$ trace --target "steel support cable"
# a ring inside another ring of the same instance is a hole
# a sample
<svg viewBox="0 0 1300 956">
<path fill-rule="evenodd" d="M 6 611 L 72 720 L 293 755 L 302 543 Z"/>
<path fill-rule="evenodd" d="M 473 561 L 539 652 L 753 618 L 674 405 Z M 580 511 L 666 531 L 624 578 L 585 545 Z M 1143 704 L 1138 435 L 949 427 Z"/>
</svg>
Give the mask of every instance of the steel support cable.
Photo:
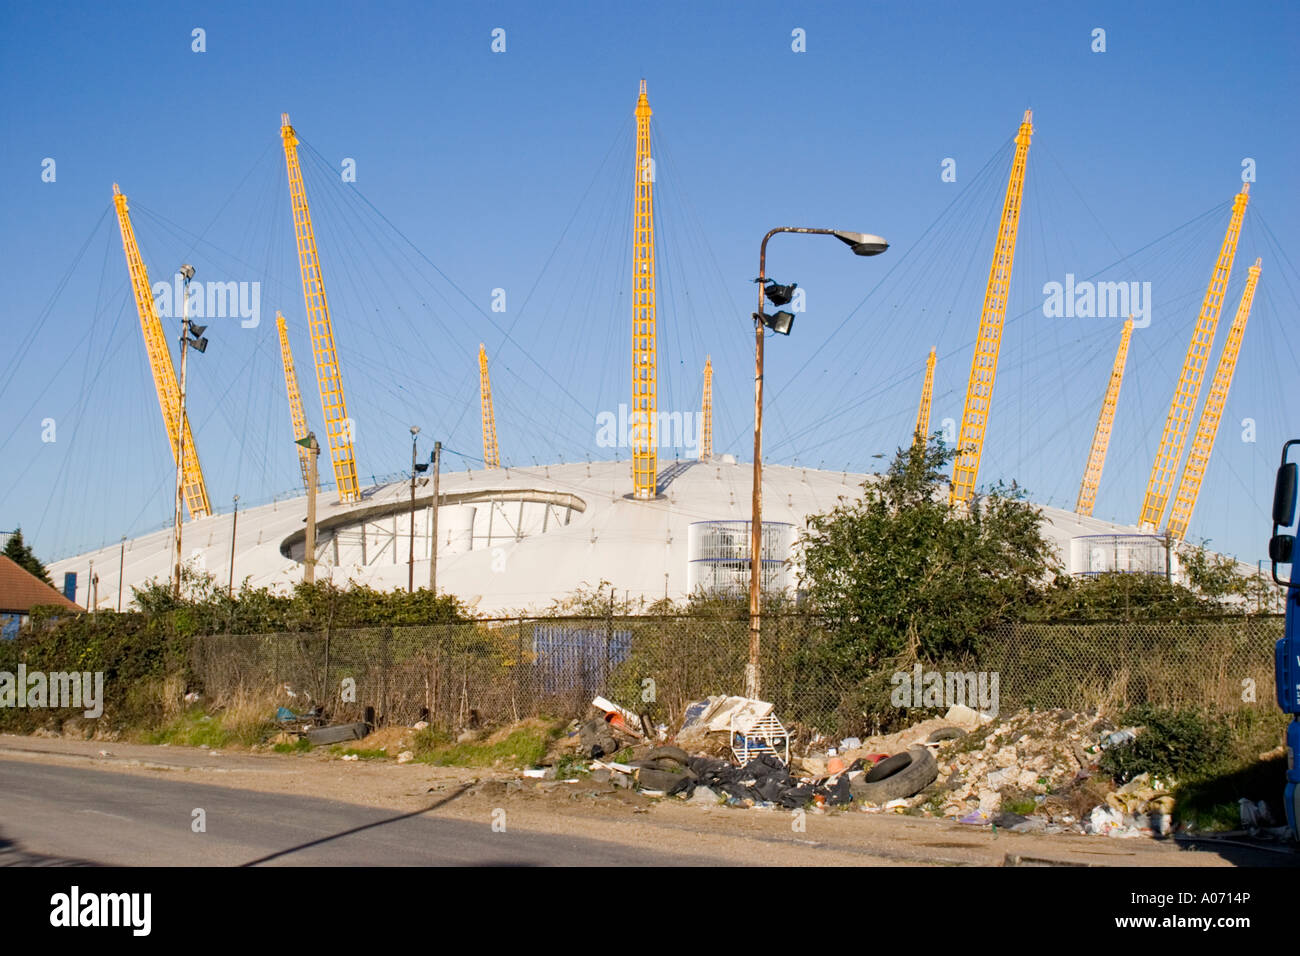
<svg viewBox="0 0 1300 956">
<path fill-rule="evenodd" d="M 820 343 L 810 356 L 799 368 L 770 398 L 774 404 L 792 383 L 798 380 L 807 367 L 831 342 L 870 298 L 902 265 L 909 257 L 905 255 L 895 261 L 863 298 Z M 946 206 L 926 228 L 913 244 L 913 248 L 919 247 L 921 243 L 944 218 L 950 208 L 961 200 L 961 194 Z M 996 158 L 996 154 L 976 175 L 977 179 L 991 166 Z M 1013 142 L 1013 137 L 1006 140 L 1007 144 Z M 1000 152 L 1007 147 L 1005 143 Z"/>
<path fill-rule="evenodd" d="M 706 298 L 705 309 L 715 316 L 728 318 L 744 314 L 744 309 L 726 290 L 732 285 L 725 278 L 712 246 L 709 242 L 700 217 L 686 190 L 681 188 L 676 195 L 680 198 L 683 218 L 688 224 L 684 230 L 686 237 L 698 239 L 698 245 L 690 260 L 703 266 L 706 262 L 712 266 L 714 282 L 703 285 Z M 715 376 L 749 353 L 747 349 L 737 347 L 738 342 L 742 347 L 748 338 L 727 334 L 705 345 L 707 352 L 721 355 L 725 359 L 715 369 Z M 715 379 L 713 412 L 721 421 L 721 427 L 714 427 L 715 435 L 736 430 L 730 413 L 731 403 L 724 400 L 729 390 L 717 388 L 719 382 Z M 663 140 L 664 123 L 660 121 L 652 135 L 658 136 L 660 154 L 670 178 L 682 182 L 684 177 L 678 169 L 672 149 Z M 714 298 L 710 293 L 719 292 L 719 298 Z M 723 328 L 731 329 L 730 320 Z"/>
<path fill-rule="evenodd" d="M 357 189 L 354 194 L 387 225 L 392 229 L 397 236 L 410 246 L 423 261 L 432 268 L 481 316 L 508 341 L 512 341 L 510 336 L 505 335 L 505 330 L 447 275 L 424 253 L 390 220 L 367 198 L 363 192 Z M 556 379 L 540 362 L 530 358 L 533 363 L 558 390 L 577 405 L 582 405 L 568 390 L 560 380 Z M 300 141 L 300 145 L 304 145 L 310 153 L 320 156 L 313 147 Z"/>
<path fill-rule="evenodd" d="M 1197 215 L 1142 246 L 1127 258 L 1149 249 L 1166 239 L 1212 216 L 1215 209 L 1222 210 L 1226 204 L 1220 203 L 1215 208 Z M 880 388 L 855 402 L 848 404 L 816 423 L 814 427 L 821 425 L 853 410 L 864 402 L 880 393 Z M 1035 313 L 1039 310 L 1032 307 L 1006 319 L 1004 327 L 1011 326 L 1027 316 Z M 973 339 L 940 357 L 946 359 L 958 354 L 966 353 L 973 344 Z M 1109 263 L 1084 278 L 1091 280 L 1113 266 L 1115 263 Z M 890 387 L 898 381 L 896 377 L 887 381 L 887 386 Z"/>
<path fill-rule="evenodd" d="M 126 337 L 123 337 L 115 350 L 102 353 L 94 375 L 88 383 L 83 379 L 81 390 L 73 415 L 72 435 L 69 444 L 75 447 L 78 433 L 83 422 L 84 411 L 90 396 L 94 391 L 104 370 L 125 344 Z M 54 491 L 46 500 L 46 505 L 37 528 L 38 535 L 43 528 L 45 519 L 53 502 L 61 499 L 58 490 L 61 485 L 65 486 L 76 469 L 64 468 L 59 470 L 55 483 Z M 38 458 L 30 455 L 27 466 L 19 477 L 19 483 Z M 114 332 L 125 308 L 119 312 L 114 324 Z M 89 340 L 85 344 L 89 352 Z"/>
<path fill-rule="evenodd" d="M 390 229 L 397 234 L 416 255 L 425 262 L 430 265 L 463 297 L 468 299 L 464 292 L 449 279 L 447 279 L 446 274 L 422 253 L 414 243 L 399 230 L 367 199 L 358 191 L 356 191 L 357 196 L 371 211 L 376 216 Z M 435 285 L 427 280 L 429 289 L 439 298 L 446 303 L 448 310 L 456 314 L 456 309 Z M 318 163 L 323 162 L 318 153 L 309 147 L 309 152 Z M 560 415 L 567 414 L 563 406 L 556 404 L 556 414 Z M 467 404 L 463 405 L 462 417 L 470 406 L 467 399 Z M 446 329 L 449 338 L 455 338 L 450 330 Z M 462 352 L 469 347 L 466 345 L 462 345 Z M 323 195 L 328 196 L 330 191 L 326 190 Z M 340 219 L 345 219 L 341 212 Z M 480 314 L 486 314 L 480 309 Z"/>
<path fill-rule="evenodd" d="M 986 204 L 978 200 L 994 181 L 993 177 L 984 175 L 965 191 L 961 203 L 950 203 L 941 222 L 937 221 L 927 228 L 930 244 L 936 256 L 951 244 L 956 245 L 959 237 L 969 236 L 975 220 L 983 218 L 985 228 L 990 224 Z M 881 366 L 893 364 L 898 370 L 884 380 L 870 383 L 867 390 L 856 400 L 846 403 L 807 424 L 803 433 L 811 438 L 818 430 L 831 424 L 843 415 L 884 394 L 913 374 L 915 366 L 912 361 L 891 363 L 882 357 Z M 916 291 L 926 279 L 929 271 L 928 256 L 923 264 L 919 240 L 890 273 L 897 272 L 896 282 L 904 288 L 898 297 L 904 304 L 916 301 Z M 792 439 L 787 435 L 777 437 L 772 446 L 774 451 L 786 445 Z M 963 345 L 942 357 L 946 359 L 965 350 L 969 346 Z M 965 258 L 968 264 L 974 261 L 977 254 L 969 251 Z M 914 410 L 913 397 L 909 395 L 906 405 Z M 970 250 L 973 244 L 964 240 L 960 245 Z M 811 447 L 821 447 L 828 442 L 820 441 Z M 846 348 L 844 352 L 850 355 L 853 350 Z M 901 305 L 895 304 L 892 308 L 899 309 Z M 899 319 L 894 325 L 903 324 Z M 992 160 L 985 168 L 991 168 Z"/>
<path fill-rule="evenodd" d="M 104 206 L 99 218 L 82 243 L 71 264 L 56 284 L 54 291 L 20 342 L 15 347 L 0 379 L 0 398 L 14 380 L 16 370 L 22 367 L 28 352 L 44 327 L 56 303 L 78 268 L 83 257 L 113 207 L 110 202 Z"/>
<path fill-rule="evenodd" d="M 770 401 L 777 407 L 780 396 L 802 376 L 812 362 L 831 342 L 836 340 L 845 327 L 869 300 L 892 282 L 900 283 L 912 293 L 929 271 L 929 256 L 922 261 L 921 251 L 942 250 L 959 229 L 965 232 L 967 222 L 981 214 L 983 204 L 970 201 L 991 183 L 990 173 L 1001 154 L 1008 149 L 1013 140 L 1009 139 L 976 175 L 971 186 L 950 201 L 904 254 L 893 262 L 884 275 L 832 331 L 821 339 L 809 358 L 776 389 Z M 808 433 L 835 419 L 837 413 L 831 413 L 807 429 Z M 790 440 L 788 431 L 778 437 L 773 451 Z M 842 355 L 854 354 L 853 346 L 849 344 L 839 348 Z M 865 329 L 850 334 L 851 343 L 866 334 Z M 974 256 L 974 252 L 968 252 L 968 258 Z"/>
</svg>

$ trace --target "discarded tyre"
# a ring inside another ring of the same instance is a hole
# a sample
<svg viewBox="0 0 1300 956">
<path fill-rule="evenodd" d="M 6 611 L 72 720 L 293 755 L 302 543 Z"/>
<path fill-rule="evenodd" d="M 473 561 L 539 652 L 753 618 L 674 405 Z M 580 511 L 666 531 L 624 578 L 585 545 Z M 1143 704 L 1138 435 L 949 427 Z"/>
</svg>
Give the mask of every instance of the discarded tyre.
<svg viewBox="0 0 1300 956">
<path fill-rule="evenodd" d="M 936 743 L 951 740 L 955 740 L 966 736 L 966 732 L 958 727 L 942 727 L 931 733 L 927 739 L 929 743 Z"/>
<path fill-rule="evenodd" d="M 873 772 L 889 764 L 894 765 L 882 779 L 870 780 L 870 774 L 865 774 L 852 781 L 850 785 L 854 797 L 861 801 L 881 805 L 895 799 L 911 797 L 928 787 L 938 777 L 938 766 L 932 754 L 925 747 L 913 747 L 904 754 L 895 755 L 877 765 Z"/>
<path fill-rule="evenodd" d="M 633 762 L 635 767 L 658 770 L 676 774 L 685 774 L 695 780 L 696 774 L 686 765 L 682 764 L 670 757 L 654 757 L 641 761 Z"/>
<path fill-rule="evenodd" d="M 647 767 L 643 767 L 638 770 L 637 781 L 641 789 L 662 791 L 670 794 L 689 785 L 691 779 L 684 773 L 673 772 Z"/>
<path fill-rule="evenodd" d="M 681 766 L 687 766 L 690 760 L 690 756 L 684 749 L 674 746 L 666 745 L 656 747 L 649 752 L 647 759 L 653 760 L 657 760 L 661 759 L 674 761 Z"/>
<path fill-rule="evenodd" d="M 900 771 L 910 765 L 912 758 L 908 752 L 903 752 L 884 759 L 873 766 L 865 775 L 865 782 L 871 783 L 883 780 Z"/>
</svg>

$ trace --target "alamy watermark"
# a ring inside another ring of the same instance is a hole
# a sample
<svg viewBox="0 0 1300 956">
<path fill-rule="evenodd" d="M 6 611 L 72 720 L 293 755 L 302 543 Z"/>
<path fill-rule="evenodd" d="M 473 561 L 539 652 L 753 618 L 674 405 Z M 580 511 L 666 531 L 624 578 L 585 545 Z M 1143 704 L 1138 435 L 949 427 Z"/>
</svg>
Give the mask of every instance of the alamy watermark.
<svg viewBox="0 0 1300 956">
<path fill-rule="evenodd" d="M 955 672 L 925 671 L 919 662 L 912 670 L 895 672 L 891 677 L 891 684 L 895 685 L 890 697 L 891 705 L 901 708 L 920 708 L 966 706 L 996 719 L 999 708 L 999 672 Z"/>
<path fill-rule="evenodd" d="M 701 439 L 702 415 L 696 412 L 658 411 L 653 419 L 646 413 L 629 411 L 627 404 L 619 404 L 618 412 L 602 411 L 596 415 L 596 445 L 603 448 L 624 448 L 643 443 L 648 438 L 649 443 L 660 448 L 681 448 L 690 456 L 698 453 Z"/>
<path fill-rule="evenodd" d="M 16 673 L 0 670 L 0 708 L 60 709 L 65 708 L 83 709 L 84 717 L 92 719 L 100 717 L 103 712 L 103 672 L 55 672 L 27 671 L 25 664 L 19 664 Z"/>
<path fill-rule="evenodd" d="M 1147 328 L 1151 320 L 1151 282 L 1095 282 L 1088 280 L 1076 281 L 1074 273 L 1066 273 L 1065 282 L 1048 281 L 1043 287 L 1043 316 L 1050 318 L 1112 318 L 1123 319 L 1133 316 L 1135 328 Z"/>
<path fill-rule="evenodd" d="M 256 328 L 260 323 L 261 282 L 257 281 L 202 282 L 193 280 L 189 286 L 189 303 L 188 314 L 190 319 L 217 318 L 240 318 L 242 328 Z M 154 283 L 152 288 L 159 317 L 180 317 L 185 298 L 185 286 L 179 274 L 172 283 L 162 281 Z"/>
<path fill-rule="evenodd" d="M 51 926 L 58 928 L 94 927 L 101 928 L 129 928 L 136 937 L 148 936 L 151 931 L 152 894 L 148 892 L 83 892 L 78 885 L 72 885 L 67 893 L 56 893 L 50 897 L 51 910 L 49 920 Z"/>
</svg>

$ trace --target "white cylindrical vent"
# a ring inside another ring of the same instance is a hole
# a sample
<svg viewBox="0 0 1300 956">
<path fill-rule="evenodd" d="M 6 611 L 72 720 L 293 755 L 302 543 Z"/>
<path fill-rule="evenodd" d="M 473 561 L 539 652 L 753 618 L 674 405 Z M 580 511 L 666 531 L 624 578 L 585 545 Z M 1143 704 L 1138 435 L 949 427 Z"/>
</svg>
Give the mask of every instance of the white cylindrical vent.
<svg viewBox="0 0 1300 956">
<path fill-rule="evenodd" d="M 477 509 L 469 505 L 460 505 L 441 508 L 439 514 L 439 536 L 442 541 L 440 553 L 456 554 L 469 552 L 473 546 L 473 531 Z"/>
</svg>

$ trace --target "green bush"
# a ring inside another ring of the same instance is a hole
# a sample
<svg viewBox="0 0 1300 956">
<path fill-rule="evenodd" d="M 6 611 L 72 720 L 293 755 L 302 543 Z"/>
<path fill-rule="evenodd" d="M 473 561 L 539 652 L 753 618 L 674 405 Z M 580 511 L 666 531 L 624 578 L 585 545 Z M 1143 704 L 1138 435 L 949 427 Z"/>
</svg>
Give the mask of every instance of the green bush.
<svg viewBox="0 0 1300 956">
<path fill-rule="evenodd" d="M 1199 710 L 1189 709 L 1176 710 L 1141 705 L 1130 709 L 1123 716 L 1124 722 L 1143 728 L 1132 742 L 1107 749 L 1100 762 L 1101 769 L 1118 781 L 1125 782 L 1145 771 L 1155 777 L 1173 777 L 1180 782 L 1207 777 L 1224 768 L 1231 759 L 1231 731 L 1222 719 Z"/>
</svg>

